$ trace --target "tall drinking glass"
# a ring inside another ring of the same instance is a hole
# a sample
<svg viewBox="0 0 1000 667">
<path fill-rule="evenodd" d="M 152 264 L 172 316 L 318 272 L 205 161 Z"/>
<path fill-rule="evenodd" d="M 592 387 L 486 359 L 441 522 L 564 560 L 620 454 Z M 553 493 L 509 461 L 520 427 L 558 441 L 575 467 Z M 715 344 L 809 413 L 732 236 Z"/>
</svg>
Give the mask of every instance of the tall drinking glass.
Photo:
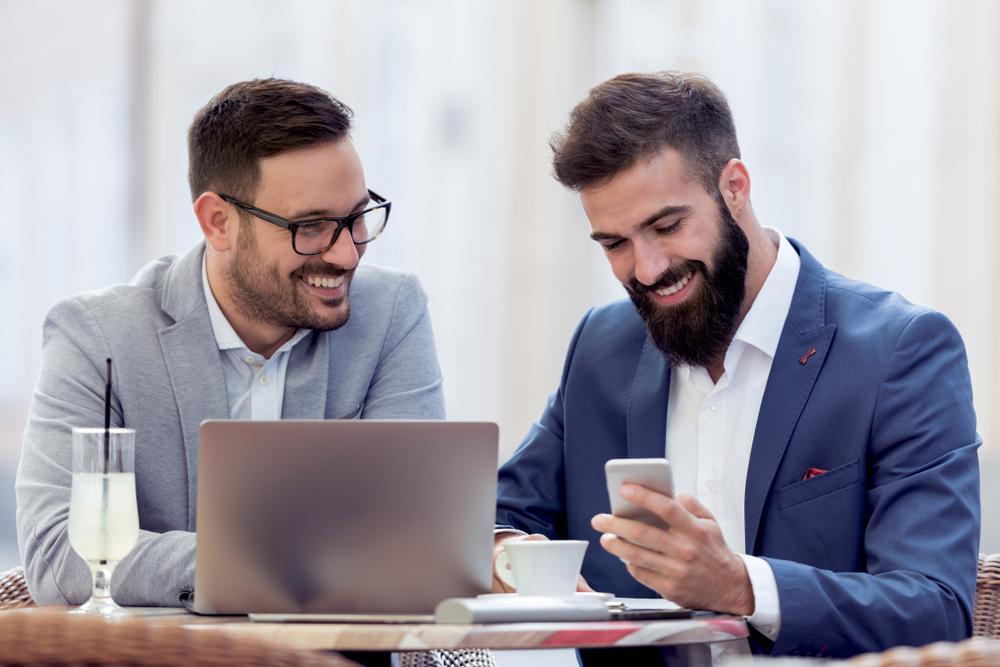
<svg viewBox="0 0 1000 667">
<path fill-rule="evenodd" d="M 92 572 L 94 584 L 92 598 L 74 612 L 108 615 L 128 613 L 112 600 L 109 581 L 116 566 L 135 546 L 139 532 L 134 473 L 134 445 L 135 433 L 134 429 L 112 428 L 107 432 L 102 428 L 73 428 L 73 474 L 69 521 L 69 538 L 74 550 L 86 561 Z"/>
</svg>

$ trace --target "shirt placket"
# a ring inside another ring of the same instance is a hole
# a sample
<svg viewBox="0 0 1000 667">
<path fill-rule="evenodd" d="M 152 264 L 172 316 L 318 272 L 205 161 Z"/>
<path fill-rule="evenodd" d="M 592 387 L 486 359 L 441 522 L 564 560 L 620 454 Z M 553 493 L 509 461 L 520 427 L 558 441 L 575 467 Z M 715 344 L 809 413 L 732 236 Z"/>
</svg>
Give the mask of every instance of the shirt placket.
<svg viewBox="0 0 1000 667">
<path fill-rule="evenodd" d="M 275 380 L 277 375 L 277 353 L 260 368 L 255 377 L 251 394 L 252 415 L 254 420 L 276 420 L 281 417 L 277 412 L 278 402 L 277 398 L 278 384 Z"/>
<path fill-rule="evenodd" d="M 697 484 L 699 500 L 715 515 L 721 507 L 721 468 L 724 458 L 726 410 L 728 391 L 728 386 L 715 388 L 706 398 L 698 415 L 698 461 Z"/>
</svg>

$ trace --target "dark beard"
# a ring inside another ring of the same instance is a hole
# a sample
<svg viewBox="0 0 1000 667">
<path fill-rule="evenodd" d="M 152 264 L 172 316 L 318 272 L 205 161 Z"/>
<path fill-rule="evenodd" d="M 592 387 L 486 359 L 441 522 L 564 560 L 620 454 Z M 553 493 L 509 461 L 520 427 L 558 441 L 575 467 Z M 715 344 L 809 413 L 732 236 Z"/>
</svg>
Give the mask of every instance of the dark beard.
<svg viewBox="0 0 1000 667">
<path fill-rule="evenodd" d="M 744 295 L 749 245 L 746 235 L 724 205 L 720 205 L 719 221 L 722 237 L 713 259 L 715 269 L 710 273 L 702 261 L 692 260 L 671 267 L 651 286 L 644 285 L 633 277 L 626 288 L 638 313 L 646 323 L 651 340 L 671 365 L 684 365 L 692 367 L 707 367 L 725 354 L 737 327 Z M 672 285 L 692 271 L 700 272 L 704 280 L 685 301 L 674 306 L 664 307 L 657 303 L 650 293 L 658 289 Z"/>
<path fill-rule="evenodd" d="M 348 321 L 350 313 L 349 289 L 355 268 L 348 271 L 322 262 L 315 265 L 306 264 L 288 276 L 281 276 L 276 266 L 266 266 L 259 255 L 253 224 L 241 221 L 240 233 L 237 242 L 237 255 L 226 270 L 225 277 L 231 288 L 234 304 L 241 314 L 252 321 L 269 326 L 309 329 L 319 331 L 328 331 L 338 329 Z M 315 312 L 305 303 L 295 283 L 304 275 L 331 277 L 344 276 L 344 296 L 334 299 L 324 300 L 323 304 L 332 310 L 325 316 Z"/>
</svg>

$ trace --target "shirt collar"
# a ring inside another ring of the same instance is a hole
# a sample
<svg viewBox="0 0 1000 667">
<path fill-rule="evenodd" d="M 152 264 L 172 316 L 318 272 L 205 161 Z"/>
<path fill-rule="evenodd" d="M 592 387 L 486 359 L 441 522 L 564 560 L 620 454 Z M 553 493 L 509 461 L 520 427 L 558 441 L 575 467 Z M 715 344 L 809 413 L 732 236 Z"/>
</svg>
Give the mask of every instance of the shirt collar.
<svg viewBox="0 0 1000 667">
<path fill-rule="evenodd" d="M 801 258 L 779 230 L 769 227 L 762 227 L 769 238 L 778 245 L 777 257 L 761 289 L 757 295 L 752 306 L 738 328 L 734 338 L 734 342 L 738 340 L 753 346 L 773 358 L 777 348 L 794 293 L 801 262 Z"/>
<path fill-rule="evenodd" d="M 223 313 L 211 290 L 207 276 L 207 250 L 202 263 L 202 281 L 210 319 L 218 347 L 220 351 L 236 349 L 249 351 L 246 345 L 232 327 L 230 323 Z M 309 329 L 299 328 L 290 340 L 280 347 L 275 354 L 288 350 L 309 333 Z"/>
</svg>

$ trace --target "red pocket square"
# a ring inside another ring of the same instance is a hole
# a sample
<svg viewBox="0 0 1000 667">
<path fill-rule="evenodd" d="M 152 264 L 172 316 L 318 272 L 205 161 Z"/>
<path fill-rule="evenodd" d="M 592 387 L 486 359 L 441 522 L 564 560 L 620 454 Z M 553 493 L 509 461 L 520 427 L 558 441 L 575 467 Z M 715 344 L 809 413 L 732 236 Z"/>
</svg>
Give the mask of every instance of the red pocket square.
<svg viewBox="0 0 1000 667">
<path fill-rule="evenodd" d="M 809 468 L 806 473 L 800 481 L 804 481 L 805 480 L 822 474 L 827 472 L 827 470 L 820 469 L 816 468 Z"/>
</svg>

